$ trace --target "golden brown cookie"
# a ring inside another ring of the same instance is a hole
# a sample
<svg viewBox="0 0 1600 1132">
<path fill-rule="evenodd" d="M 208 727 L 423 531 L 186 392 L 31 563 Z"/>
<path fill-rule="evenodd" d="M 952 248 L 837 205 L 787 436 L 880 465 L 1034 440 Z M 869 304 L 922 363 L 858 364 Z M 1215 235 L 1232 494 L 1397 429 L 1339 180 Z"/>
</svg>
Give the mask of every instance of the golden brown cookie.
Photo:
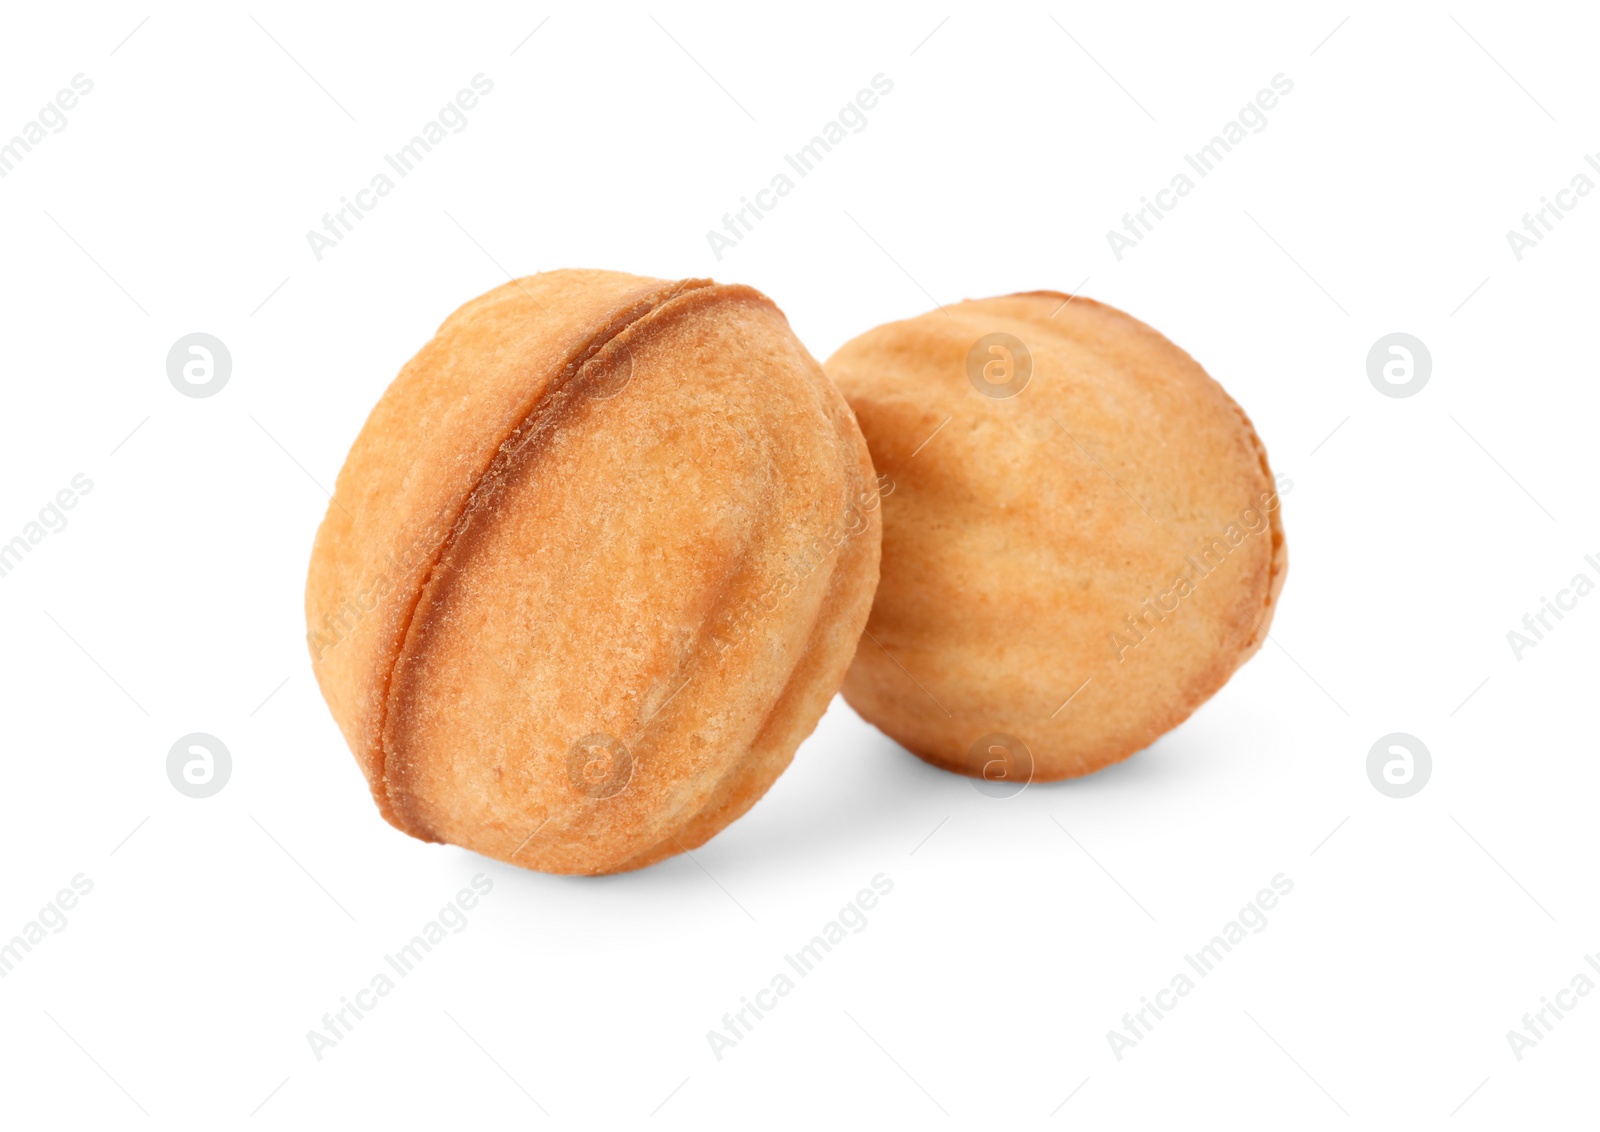
<svg viewBox="0 0 1600 1132">
<path fill-rule="evenodd" d="M 877 576 L 881 520 L 869 456 L 850 410 L 769 299 L 748 287 L 694 280 L 670 282 L 609 272 L 556 271 L 519 279 L 473 300 L 451 315 L 381 397 L 349 454 L 313 549 L 305 602 L 316 677 L 385 818 L 406 833 L 548 872 L 596 874 L 637 868 L 701 844 L 747 810 L 782 772 L 835 693 L 865 622 Z"/>
<path fill-rule="evenodd" d="M 1054 779 L 1086 774 L 1137 752 L 1192 714 L 1263 642 L 1287 566 L 1276 484 L 1250 420 L 1192 358 L 1151 328 L 1112 307 L 1051 291 L 965 302 L 869 331 L 843 346 L 825 366 L 858 415 L 884 495 L 881 579 L 870 620 L 844 685 L 845 698 L 860 714 L 916 754 L 941 767 L 994 780 Z"/>
</svg>

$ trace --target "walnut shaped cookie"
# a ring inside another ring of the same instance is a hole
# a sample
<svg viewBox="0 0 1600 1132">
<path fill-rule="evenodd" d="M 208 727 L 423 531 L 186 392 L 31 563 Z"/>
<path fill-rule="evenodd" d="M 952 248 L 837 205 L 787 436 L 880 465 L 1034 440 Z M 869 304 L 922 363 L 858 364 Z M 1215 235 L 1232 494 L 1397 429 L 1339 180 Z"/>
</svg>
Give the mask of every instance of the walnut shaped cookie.
<svg viewBox="0 0 1600 1132">
<path fill-rule="evenodd" d="M 870 457 L 850 409 L 768 298 L 745 286 L 564 269 L 515 280 L 468 303 L 450 316 L 383 394 L 350 451 L 314 545 L 306 591 L 308 637 L 318 682 L 384 818 L 404 832 L 546 872 L 596 874 L 635 869 L 700 845 L 751 807 L 781 773 L 836 691 L 864 625 L 877 579 L 881 516 Z"/>
<path fill-rule="evenodd" d="M 1110 306 L 1052 291 L 965 302 L 873 329 L 841 347 L 825 367 L 855 410 L 884 487 L 881 578 L 867 630 L 842 689 L 856 711 L 920 757 L 947 769 L 1001 783 L 1084 775 L 1139 751 L 1192 714 L 1263 644 L 1288 565 L 1276 482 L 1257 434 L 1242 410 L 1191 357 L 1150 327 Z"/>
</svg>

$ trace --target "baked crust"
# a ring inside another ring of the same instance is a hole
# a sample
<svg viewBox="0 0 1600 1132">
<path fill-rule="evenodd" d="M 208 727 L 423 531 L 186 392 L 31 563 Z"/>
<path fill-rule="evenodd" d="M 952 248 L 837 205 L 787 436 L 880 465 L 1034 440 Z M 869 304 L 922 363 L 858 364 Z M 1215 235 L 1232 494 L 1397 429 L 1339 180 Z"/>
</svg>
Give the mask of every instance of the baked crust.
<svg viewBox="0 0 1600 1132">
<path fill-rule="evenodd" d="M 1137 752 L 1189 716 L 1262 644 L 1288 567 L 1278 496 L 1263 446 L 1245 414 L 1191 357 L 1151 328 L 1110 306 L 1056 292 L 1031 292 L 963 303 L 870 331 L 843 346 L 824 367 L 855 410 L 885 489 L 882 576 L 867 630 L 843 686 L 844 696 L 859 713 L 923 759 L 950 770 L 982 777 L 1055 779 L 1086 774 Z M 1024 362 L 995 353 L 991 378 L 968 374 L 988 356 L 980 340 L 998 333 L 1022 341 L 1031 360 L 1031 376 L 1014 392 Z"/>
<path fill-rule="evenodd" d="M 349 455 L 314 547 L 307 589 L 307 620 L 317 679 L 385 818 L 405 832 L 549 872 L 600 873 L 640 867 L 704 842 L 764 794 L 821 715 L 847 667 L 876 583 L 880 524 L 870 460 L 850 410 L 770 301 L 751 288 L 691 280 L 674 283 L 606 272 L 556 271 L 517 280 L 468 303 L 448 319 L 381 398 Z"/>
</svg>

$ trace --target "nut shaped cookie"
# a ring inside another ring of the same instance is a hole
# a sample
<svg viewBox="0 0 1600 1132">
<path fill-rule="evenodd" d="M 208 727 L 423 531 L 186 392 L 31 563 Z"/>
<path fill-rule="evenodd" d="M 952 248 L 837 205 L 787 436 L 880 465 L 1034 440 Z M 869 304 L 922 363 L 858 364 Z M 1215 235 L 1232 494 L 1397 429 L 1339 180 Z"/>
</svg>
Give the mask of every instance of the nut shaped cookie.
<svg viewBox="0 0 1600 1132">
<path fill-rule="evenodd" d="M 1263 643 L 1287 568 L 1278 491 L 1262 445 L 1246 415 L 1192 358 L 1150 327 L 1109 306 L 1051 291 L 965 302 L 871 330 L 840 348 L 824 367 L 854 408 L 880 477 L 884 508 L 881 578 L 870 621 L 844 685 L 845 698 L 863 717 L 930 763 L 1002 785 L 1087 774 L 1139 751 L 1189 716 Z"/>
<path fill-rule="evenodd" d="M 863 628 L 876 582 L 881 524 L 872 466 L 852 413 L 769 299 L 748 287 L 566 269 L 519 279 L 471 301 L 450 316 L 383 394 L 350 451 L 313 548 L 306 593 L 308 639 L 319 684 L 384 818 L 406 833 L 547 872 L 597 874 L 638 868 L 701 844 L 746 811 L 781 773 L 836 691 Z"/>
</svg>

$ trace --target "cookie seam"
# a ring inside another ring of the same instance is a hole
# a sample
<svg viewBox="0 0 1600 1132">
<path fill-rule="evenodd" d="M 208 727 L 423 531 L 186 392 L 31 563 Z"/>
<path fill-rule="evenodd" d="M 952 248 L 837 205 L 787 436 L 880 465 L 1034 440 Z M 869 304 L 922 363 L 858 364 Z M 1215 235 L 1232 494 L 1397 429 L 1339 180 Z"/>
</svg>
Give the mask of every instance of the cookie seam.
<svg viewBox="0 0 1600 1132">
<path fill-rule="evenodd" d="M 373 792 L 383 817 L 406 834 L 426 840 L 438 840 L 431 833 L 420 830 L 398 812 L 389 781 L 389 755 L 385 741 L 395 672 L 405 654 L 420 603 L 479 492 L 502 458 L 504 448 L 536 417 L 552 393 L 566 385 L 589 360 L 624 331 L 685 290 L 712 285 L 710 280 L 689 279 L 668 283 L 630 302 L 609 307 L 591 323 L 581 343 L 541 374 L 527 376 L 523 382 L 531 386 L 543 381 L 539 394 L 518 417 L 516 423 L 493 443 L 489 460 L 467 490 L 419 581 L 410 594 L 409 606 L 394 638 L 397 643 L 377 671 L 379 708 L 373 726 Z M 645 308 L 617 327 L 617 320 L 639 307 Z"/>
<path fill-rule="evenodd" d="M 527 447 L 541 437 L 540 418 L 550 412 L 552 399 L 581 380 L 589 366 L 615 343 L 625 348 L 649 327 L 659 330 L 667 319 L 692 309 L 684 300 L 693 295 L 707 301 L 754 301 L 777 310 L 771 300 L 754 289 L 739 284 L 719 284 L 707 279 L 687 279 L 661 288 L 634 302 L 611 308 L 581 347 L 571 352 L 535 400 L 495 447 L 495 454 L 470 488 L 416 591 L 398 638 L 399 643 L 383 674 L 382 709 L 377 724 L 377 774 L 382 786 L 382 804 L 387 818 L 405 833 L 427 840 L 441 840 L 412 813 L 404 811 L 391 776 L 387 734 L 394 704 L 396 675 L 403 661 L 412 654 L 416 636 L 426 627 L 418 623 L 419 610 L 445 561 L 466 529 L 467 521 L 500 484 Z M 637 315 L 616 326 L 618 317 L 643 306 Z"/>
</svg>

